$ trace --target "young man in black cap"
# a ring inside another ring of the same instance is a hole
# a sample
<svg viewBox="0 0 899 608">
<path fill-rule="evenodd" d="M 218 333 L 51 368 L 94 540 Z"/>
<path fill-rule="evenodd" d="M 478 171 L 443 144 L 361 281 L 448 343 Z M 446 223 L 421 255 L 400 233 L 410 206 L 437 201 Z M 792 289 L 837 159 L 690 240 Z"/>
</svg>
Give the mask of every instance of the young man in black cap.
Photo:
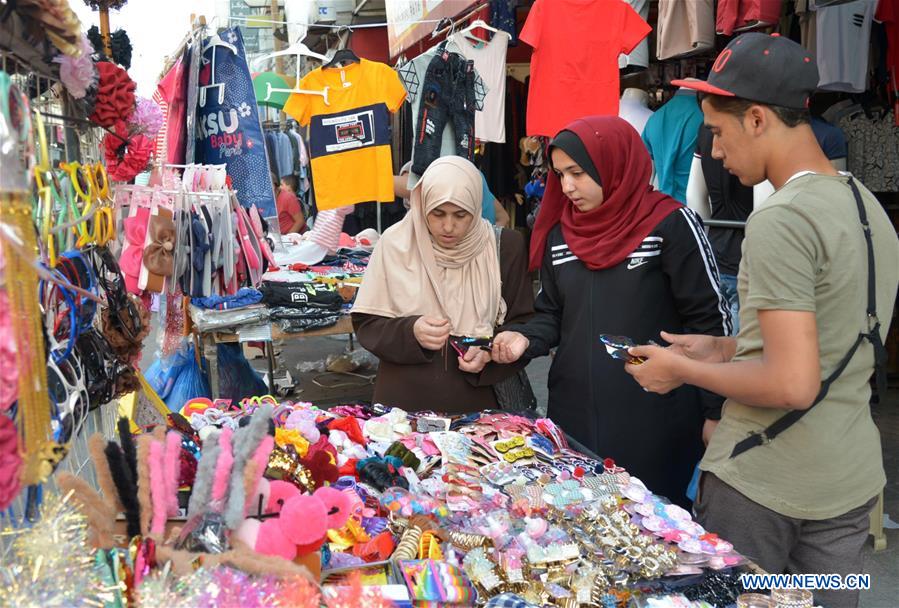
<svg viewBox="0 0 899 608">
<path fill-rule="evenodd" d="M 702 464 L 703 473 L 696 508 L 701 524 L 725 538 L 770 573 L 861 573 L 861 550 L 868 534 L 868 515 L 885 483 L 879 433 L 871 418 L 869 381 L 876 368 L 879 390 L 885 390 L 883 343 L 899 285 L 899 240 L 881 205 L 861 183 L 835 170 L 818 145 L 809 123 L 808 99 L 818 83 L 817 65 L 801 46 L 781 37 L 752 33 L 736 37 L 717 58 L 707 82 L 675 82 L 699 90 L 705 122 L 714 135 L 713 154 L 748 187 L 768 178 L 778 190 L 748 218 L 738 281 L 741 308 L 740 333 L 735 339 L 661 334 L 671 347 L 640 346 L 631 352 L 648 360 L 626 368 L 645 389 L 663 394 L 686 382 L 728 397 L 720 423 L 713 432 Z M 818 591 L 815 599 L 828 607 L 857 606 L 858 591 Z"/>
</svg>

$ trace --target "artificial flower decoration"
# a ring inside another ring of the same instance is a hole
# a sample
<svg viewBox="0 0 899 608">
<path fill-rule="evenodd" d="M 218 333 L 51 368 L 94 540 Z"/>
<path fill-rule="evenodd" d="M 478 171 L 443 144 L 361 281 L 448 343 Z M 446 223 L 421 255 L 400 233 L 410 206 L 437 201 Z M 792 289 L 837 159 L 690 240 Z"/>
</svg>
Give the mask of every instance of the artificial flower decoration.
<svg viewBox="0 0 899 608">
<path fill-rule="evenodd" d="M 53 61 L 60 64 L 60 78 L 63 84 L 72 97 L 79 100 L 85 98 L 89 88 L 97 83 L 97 72 L 91 57 L 93 49 L 86 36 L 82 34 L 78 45 L 81 51 L 79 56 L 61 55 L 55 57 Z"/>
<path fill-rule="evenodd" d="M 164 119 L 162 111 L 158 104 L 152 100 L 142 97 L 138 97 L 134 112 L 128 122 L 129 126 L 133 132 L 137 132 L 150 138 L 154 138 L 160 130 L 163 124 Z"/>
<path fill-rule="evenodd" d="M 125 70 L 110 62 L 97 62 L 97 68 L 99 75 L 99 85 L 94 112 L 90 118 L 95 123 L 105 127 L 110 127 L 120 121 L 127 121 L 135 111 L 135 94 L 136 84 L 131 79 Z"/>
<path fill-rule="evenodd" d="M 12 421 L 7 416 L 0 414 L 0 510 L 5 510 L 19 493 L 20 485 L 20 476 L 22 464 L 22 459 L 19 453 L 18 433 Z"/>
<path fill-rule="evenodd" d="M 0 413 L 4 412 L 10 408 L 18 396 L 18 364 L 14 334 L 10 313 L 8 297 L 5 290 L 0 289 Z M 2 250 L 0 250 L 0 271 L 3 267 L 3 259 Z"/>
<path fill-rule="evenodd" d="M 153 149 L 153 141 L 147 137 L 141 134 L 130 135 L 125 121 L 118 121 L 113 131 L 105 136 L 103 142 L 104 155 L 109 178 L 116 181 L 130 181 L 148 166 Z"/>
</svg>

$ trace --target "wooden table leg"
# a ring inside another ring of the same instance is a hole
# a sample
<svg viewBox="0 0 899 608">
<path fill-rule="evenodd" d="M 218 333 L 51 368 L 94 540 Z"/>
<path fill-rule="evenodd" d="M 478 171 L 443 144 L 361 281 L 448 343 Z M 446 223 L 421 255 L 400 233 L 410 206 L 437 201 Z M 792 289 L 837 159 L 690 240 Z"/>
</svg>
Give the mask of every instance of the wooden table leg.
<svg viewBox="0 0 899 608">
<path fill-rule="evenodd" d="M 219 397 L 219 382 L 217 348 L 214 333 L 201 334 L 201 343 L 203 347 L 205 357 L 208 363 L 209 369 L 209 375 L 211 398 L 215 399 Z"/>
<path fill-rule="evenodd" d="M 269 392 L 272 396 L 276 396 L 276 391 L 274 375 L 275 362 L 274 357 L 274 343 L 270 341 L 264 343 L 263 342 L 267 357 L 268 375 L 268 380 Z"/>
</svg>

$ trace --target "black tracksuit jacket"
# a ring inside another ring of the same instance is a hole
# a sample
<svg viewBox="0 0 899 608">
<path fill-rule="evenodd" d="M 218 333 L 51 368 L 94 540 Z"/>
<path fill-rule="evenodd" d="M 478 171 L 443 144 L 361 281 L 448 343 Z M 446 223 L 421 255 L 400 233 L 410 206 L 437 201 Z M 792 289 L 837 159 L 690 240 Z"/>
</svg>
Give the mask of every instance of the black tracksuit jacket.
<svg viewBox="0 0 899 608">
<path fill-rule="evenodd" d="M 694 468 L 702 453 L 701 431 L 704 418 L 719 419 L 723 398 L 687 385 L 664 396 L 646 392 L 623 370 L 624 362 L 611 358 L 598 338 L 602 334 L 627 335 L 639 344 L 653 340 L 662 344 L 659 332 L 731 335 L 731 319 L 720 289 L 715 259 L 698 216 L 685 207 L 668 214 L 629 257 L 614 267 L 596 271 L 588 269 L 568 248 L 559 224 L 550 231 L 541 271 L 542 286 L 535 303 L 536 313 L 530 322 L 511 328 L 531 339 L 525 358 L 541 357 L 557 346 L 549 377 L 549 416 L 573 437 L 602 457 L 610 457 L 645 482 L 651 490 L 683 505 L 689 503 L 684 494 Z"/>
</svg>

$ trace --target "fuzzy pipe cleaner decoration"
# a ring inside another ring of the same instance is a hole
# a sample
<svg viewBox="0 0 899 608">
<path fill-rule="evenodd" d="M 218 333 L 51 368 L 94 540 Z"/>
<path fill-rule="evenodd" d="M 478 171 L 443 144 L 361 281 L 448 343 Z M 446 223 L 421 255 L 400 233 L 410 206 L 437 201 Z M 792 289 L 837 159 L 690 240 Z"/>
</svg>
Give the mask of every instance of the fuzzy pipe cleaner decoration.
<svg viewBox="0 0 899 608">
<path fill-rule="evenodd" d="M 104 500 L 108 502 L 113 512 L 113 519 L 116 514 L 125 510 L 120 498 L 111 474 L 109 464 L 105 452 L 106 444 L 106 440 L 100 433 L 96 433 L 88 439 L 88 448 L 95 468 L 98 485 L 103 494 Z"/>
<path fill-rule="evenodd" d="M 223 513 L 229 485 L 229 479 L 234 461 L 231 438 L 232 439 L 233 431 L 229 428 L 224 428 L 219 438 L 220 454 L 215 469 L 212 487 L 211 501 L 215 509 Z"/>
<path fill-rule="evenodd" d="M 140 515 L 140 504 L 137 498 L 137 489 L 121 449 L 119 445 L 114 442 L 108 442 L 104 451 L 107 459 L 112 479 L 116 487 L 118 496 L 123 506 L 127 523 L 127 533 L 130 539 L 141 534 Z"/>
<path fill-rule="evenodd" d="M 191 518 L 205 511 L 208 505 L 212 484 L 213 476 L 219 453 L 218 434 L 213 434 L 204 441 L 203 449 L 197 470 L 188 507 L 188 517 Z"/>
<path fill-rule="evenodd" d="M 244 470 L 248 461 L 267 435 L 269 422 L 273 410 L 272 406 L 268 405 L 257 410 L 252 416 L 249 424 L 235 432 L 233 444 L 234 460 L 232 469 L 234 473 L 230 479 L 229 500 L 224 512 L 224 517 L 226 525 L 233 530 L 237 528 L 245 517 L 245 496 Z"/>
<path fill-rule="evenodd" d="M 267 434 L 263 439 L 246 468 L 245 475 L 245 496 L 254 496 L 267 468 L 269 457 L 274 447 L 274 438 Z M 250 504 L 245 504 L 244 510 L 245 514 L 258 506 Z"/>
<path fill-rule="evenodd" d="M 163 460 L 164 470 L 164 478 L 166 493 L 166 511 L 169 516 L 173 516 L 177 515 L 179 511 L 178 494 L 180 469 L 181 435 L 175 431 L 170 431 L 166 436 Z"/>
<path fill-rule="evenodd" d="M 117 424 L 121 447 L 125 457 L 125 460 L 132 474 L 132 479 L 138 479 L 137 454 L 133 436 L 131 432 L 130 422 L 127 417 L 120 417 Z"/>
<path fill-rule="evenodd" d="M 150 453 L 150 446 L 154 439 L 149 435 L 142 435 L 138 437 L 137 446 L 138 469 L 137 486 L 137 496 L 141 508 L 140 517 L 141 533 L 146 536 L 150 531 L 150 525 L 153 507 L 151 497 L 151 483 L 149 467 Z"/>
<path fill-rule="evenodd" d="M 153 440 L 149 446 L 149 460 L 148 464 L 152 505 L 152 517 L 150 527 L 150 534 L 163 538 L 167 516 L 168 498 L 164 467 L 164 447 L 162 443 Z"/>
</svg>

